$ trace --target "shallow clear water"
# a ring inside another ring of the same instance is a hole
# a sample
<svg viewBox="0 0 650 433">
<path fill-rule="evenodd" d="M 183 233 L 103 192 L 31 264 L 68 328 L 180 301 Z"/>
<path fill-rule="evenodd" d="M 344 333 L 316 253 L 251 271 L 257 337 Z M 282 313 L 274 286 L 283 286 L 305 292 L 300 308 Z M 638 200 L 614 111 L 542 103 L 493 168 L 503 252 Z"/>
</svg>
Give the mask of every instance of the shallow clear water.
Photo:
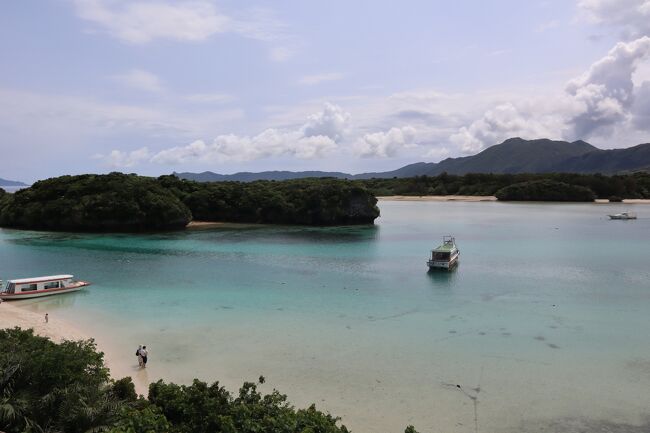
<svg viewBox="0 0 650 433">
<path fill-rule="evenodd" d="M 244 381 L 266 375 L 266 390 L 277 388 L 300 406 L 311 402 L 340 416 L 356 432 L 396 432 L 413 423 L 420 431 L 477 432 L 597 430 L 646 431 L 650 426 L 650 205 L 380 202 L 382 216 L 374 227 L 314 228 L 278 227 L 233 227 L 151 235 L 98 235 L 0 230 L 0 276 L 6 279 L 68 272 L 94 283 L 86 292 L 21 302 L 26 307 L 87 326 L 100 342 L 112 347 L 120 362 L 112 367 L 116 375 L 133 374 L 138 382 L 163 378 L 187 383 L 194 377 L 220 381 L 233 390 Z M 427 254 L 445 234 L 455 234 L 461 253 L 460 267 L 453 273 L 426 273 Z M 151 362 L 145 373 L 136 370 L 135 347 L 142 342 L 150 348 Z M 637 211 L 639 221 L 608 221 L 604 215 L 625 210 Z"/>
</svg>

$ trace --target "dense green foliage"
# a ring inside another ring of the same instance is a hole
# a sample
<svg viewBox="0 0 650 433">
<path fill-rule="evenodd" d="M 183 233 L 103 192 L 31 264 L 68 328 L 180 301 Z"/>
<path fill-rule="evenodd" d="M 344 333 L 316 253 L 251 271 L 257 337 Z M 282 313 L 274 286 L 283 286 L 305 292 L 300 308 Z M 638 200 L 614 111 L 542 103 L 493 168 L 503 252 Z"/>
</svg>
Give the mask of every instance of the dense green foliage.
<svg viewBox="0 0 650 433">
<path fill-rule="evenodd" d="M 421 176 L 409 178 L 376 179 L 362 180 L 358 181 L 378 196 L 403 195 L 465 195 L 480 196 L 495 195 L 501 189 L 515 184 L 545 180 L 583 187 L 590 189 L 598 198 L 607 199 L 612 196 L 626 198 L 650 198 L 650 173 L 637 173 L 626 175 L 607 176 L 598 174 L 573 174 L 569 173 L 547 174 L 469 174 L 462 176 L 451 175 L 444 173 L 438 176 Z"/>
<path fill-rule="evenodd" d="M 0 225 L 12 227 L 61 230 L 152 230 L 182 228 L 190 221 L 191 215 L 189 211 L 178 198 L 159 184 L 156 179 L 118 173 L 112 173 L 107 175 L 92 175 L 64 176 L 37 182 L 29 188 L 17 191 L 0 209 Z"/>
<path fill-rule="evenodd" d="M 229 182 L 215 182 L 203 183 L 181 180 L 173 176 L 163 176 L 158 179 L 162 185 L 171 191 L 185 203 L 197 220 L 261 223 L 272 223 L 314 225 L 331 225 L 372 223 L 379 215 L 375 197 L 364 187 L 351 181 L 328 178 L 318 179 L 300 179 L 281 181 Z"/>
<path fill-rule="evenodd" d="M 316 225 L 371 224 L 379 214 L 375 197 L 362 186 L 351 181 L 332 179 L 305 179 L 284 181 L 230 182 L 203 183 L 181 180 L 173 176 L 163 176 L 158 179 L 112 172 L 107 175 L 64 176 L 37 182 L 32 187 L 20 190 L 13 194 L 0 194 L 0 225 L 8 227 L 77 231 L 123 231 L 175 229 L 185 227 L 191 219 L 211 221 Z"/>
<path fill-rule="evenodd" d="M 496 192 L 496 196 L 499 200 L 508 201 L 551 201 L 590 202 L 597 198 L 591 189 L 576 185 L 571 185 L 561 182 L 546 179 L 534 181 L 518 183 L 503 188 Z"/>
<path fill-rule="evenodd" d="M 71 433 L 94 432 L 133 433 L 347 433 L 347 427 L 338 424 L 339 419 L 316 409 L 313 405 L 306 409 L 296 409 L 287 402 L 286 396 L 275 391 L 265 395 L 257 389 L 265 380 L 261 376 L 258 384 L 246 382 L 235 397 L 216 382 L 211 385 L 197 380 L 188 386 L 159 381 L 150 385 L 148 399 L 137 396 L 130 378 L 112 381 L 103 362 L 103 354 L 97 352 L 93 341 L 67 342 L 55 344 L 46 338 L 35 336 L 31 330 L 15 329 L 0 330 L 0 431 L 8 433 Z M 416 433 L 410 425 L 405 432 Z"/>
</svg>

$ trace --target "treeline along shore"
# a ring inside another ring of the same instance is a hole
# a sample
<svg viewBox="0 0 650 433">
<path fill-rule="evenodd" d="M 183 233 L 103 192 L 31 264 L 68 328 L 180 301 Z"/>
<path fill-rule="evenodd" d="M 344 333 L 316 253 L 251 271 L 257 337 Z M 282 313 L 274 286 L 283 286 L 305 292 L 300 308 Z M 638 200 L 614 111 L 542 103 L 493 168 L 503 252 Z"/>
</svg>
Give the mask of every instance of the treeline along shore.
<svg viewBox="0 0 650 433">
<path fill-rule="evenodd" d="M 351 181 L 336 179 L 301 179 L 278 182 L 271 181 L 202 183 L 180 179 L 174 176 L 146 177 L 133 174 L 112 173 L 104 175 L 88 174 L 53 178 L 36 182 L 32 186 L 10 194 L 0 190 L 0 226 L 16 228 L 76 231 L 127 231 L 170 230 L 184 228 L 192 220 L 250 223 L 327 225 L 371 224 L 379 215 L 376 197 L 362 185 Z"/>
<path fill-rule="evenodd" d="M 419 176 L 407 178 L 379 178 L 356 181 L 378 196 L 443 196 L 450 195 L 473 196 L 494 196 L 503 201 L 562 201 L 589 202 L 598 199 L 608 199 L 615 201 L 626 199 L 650 199 L 650 172 L 638 172 L 637 173 L 607 176 L 600 174 L 551 173 L 539 174 L 478 174 L 452 175 L 445 173 L 435 176 Z"/>
<path fill-rule="evenodd" d="M 120 173 L 63 176 L 40 181 L 13 194 L 0 190 L 0 227 L 76 231 L 137 231 L 182 229 L 192 220 L 220 222 L 313 225 L 372 224 L 379 215 L 376 196 L 418 196 L 433 195 L 494 196 L 503 201 L 527 201 L 588 202 L 600 199 L 619 201 L 626 199 L 650 199 L 650 172 L 617 175 L 556 173 L 544 174 L 481 174 L 422 176 L 407 178 L 386 178 L 355 180 L 328 178 L 306 178 L 281 181 L 223 182 L 198 182 L 167 175 L 156 178 Z"/>
</svg>

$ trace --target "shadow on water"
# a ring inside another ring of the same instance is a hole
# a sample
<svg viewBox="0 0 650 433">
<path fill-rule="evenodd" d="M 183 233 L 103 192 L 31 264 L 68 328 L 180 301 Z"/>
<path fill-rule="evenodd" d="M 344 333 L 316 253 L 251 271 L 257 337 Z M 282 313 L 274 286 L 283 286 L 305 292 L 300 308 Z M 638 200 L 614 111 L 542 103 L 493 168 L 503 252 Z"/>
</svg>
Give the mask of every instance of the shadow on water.
<svg viewBox="0 0 650 433">
<path fill-rule="evenodd" d="M 460 264 L 458 264 L 448 271 L 446 270 L 435 270 L 429 269 L 427 273 L 428 278 L 432 283 L 436 283 L 434 287 L 450 287 L 454 284 L 458 277 L 458 275 Z"/>
<path fill-rule="evenodd" d="M 85 290 L 80 290 L 82 291 L 60 294 L 55 296 L 51 296 L 29 299 L 16 301 L 12 301 L 18 306 L 25 307 L 31 311 L 40 312 L 46 312 L 51 309 L 67 308 L 66 309 L 74 307 L 79 296 L 84 296 L 87 294 Z"/>
<path fill-rule="evenodd" d="M 284 243 L 288 244 L 295 243 L 307 243 L 320 242 L 333 244 L 343 243 L 373 241 L 378 237 L 379 227 L 375 225 L 336 226 L 332 227 L 297 226 L 280 226 L 262 225 L 257 227 L 235 228 L 217 228 L 209 232 L 203 232 L 202 241 L 222 240 L 233 242 L 244 242 L 252 240 L 259 242 Z"/>
<path fill-rule="evenodd" d="M 67 248 L 115 252 L 166 255 L 187 255 L 187 251 L 176 251 L 177 245 L 172 246 L 162 243 L 169 241 L 189 240 L 210 243 L 237 243 L 250 242 L 296 244 L 307 243 L 325 243 L 330 244 L 364 242 L 371 242 L 377 240 L 379 233 L 379 227 L 375 225 L 363 225 L 328 227 L 293 226 L 250 225 L 250 226 L 217 228 L 198 231 L 185 231 L 158 233 L 105 234 L 55 232 L 13 231 L 6 241 L 17 245 L 41 247 Z"/>
</svg>

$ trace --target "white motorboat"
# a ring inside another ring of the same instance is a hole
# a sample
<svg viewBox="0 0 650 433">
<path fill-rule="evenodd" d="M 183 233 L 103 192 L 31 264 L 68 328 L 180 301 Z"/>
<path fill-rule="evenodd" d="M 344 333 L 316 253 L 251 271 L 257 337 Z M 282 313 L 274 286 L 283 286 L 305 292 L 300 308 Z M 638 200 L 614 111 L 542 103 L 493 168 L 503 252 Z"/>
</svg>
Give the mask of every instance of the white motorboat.
<svg viewBox="0 0 650 433">
<path fill-rule="evenodd" d="M 610 219 L 615 220 L 628 220 L 637 219 L 637 217 L 636 213 L 627 212 L 623 212 L 621 213 L 608 215 Z"/>
<path fill-rule="evenodd" d="M 34 298 L 78 291 L 90 284 L 89 282 L 74 280 L 72 275 L 56 275 L 54 276 L 47 276 L 31 278 L 8 280 L 4 288 L 0 293 L 0 299 L 5 300 L 14 300 Z"/>
<path fill-rule="evenodd" d="M 455 243 L 455 238 L 451 236 L 443 236 L 443 243 L 435 249 L 431 251 L 431 258 L 427 263 L 431 270 L 435 269 L 448 270 L 452 269 L 459 262 L 459 250 Z"/>
</svg>

